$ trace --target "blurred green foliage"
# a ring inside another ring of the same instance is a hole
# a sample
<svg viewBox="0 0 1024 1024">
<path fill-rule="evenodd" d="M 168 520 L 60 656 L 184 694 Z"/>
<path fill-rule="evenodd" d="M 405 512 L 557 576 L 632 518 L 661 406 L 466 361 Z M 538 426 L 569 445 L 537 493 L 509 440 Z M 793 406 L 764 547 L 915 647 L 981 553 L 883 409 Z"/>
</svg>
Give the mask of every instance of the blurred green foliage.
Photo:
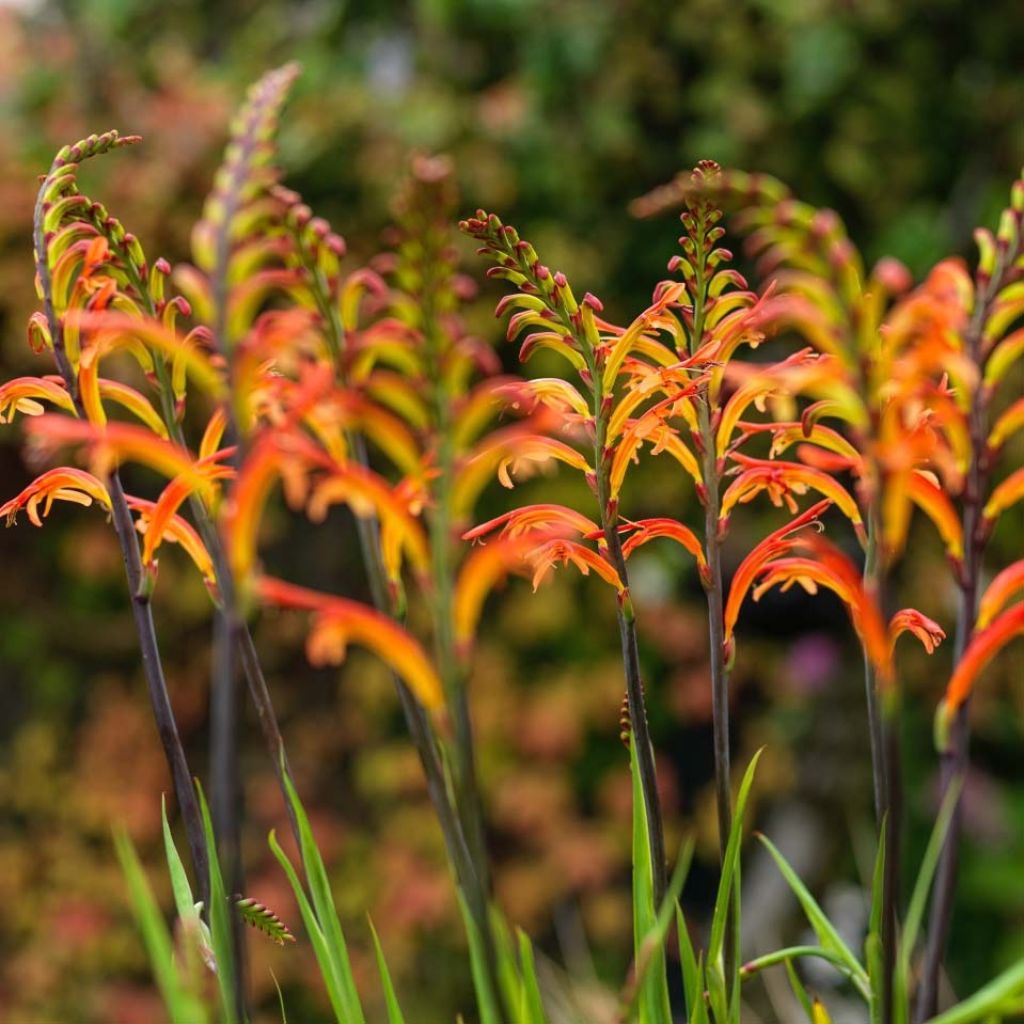
<svg viewBox="0 0 1024 1024">
<path fill-rule="evenodd" d="M 948 251 L 968 253 L 972 226 L 990 220 L 1024 159 L 1024 19 L 1015 0 L 966 5 L 959 0 L 601 0 L 422 0 L 415 2 L 68 0 L 0 6 L 0 362 L 5 376 L 43 370 L 24 345 L 24 321 L 33 307 L 30 225 L 36 177 L 62 143 L 110 126 L 144 135 L 146 144 L 88 171 L 87 183 L 156 254 L 182 258 L 243 87 L 269 66 L 296 57 L 305 69 L 282 129 L 282 156 L 290 184 L 345 234 L 355 259 L 374 253 L 410 149 L 443 150 L 454 156 L 466 206 L 497 209 L 580 286 L 602 295 L 613 318 L 643 307 L 672 250 L 673 222 L 632 222 L 626 202 L 701 158 L 778 175 L 806 200 L 838 209 L 870 259 L 889 252 L 920 273 Z M 0 995 L 13 1020 L 152 1021 L 157 1014 L 109 839 L 110 822 L 123 821 L 150 862 L 160 862 L 159 791 L 167 785 L 145 706 L 116 548 L 98 515 L 61 513 L 38 535 L 26 525 L 0 535 L 5 584 L 0 601 Z M 616 727 L 622 683 L 613 646 L 614 616 L 601 589 L 564 578 L 535 596 L 514 586 L 488 619 L 473 688 L 499 895 L 511 916 L 580 977 L 589 956 L 575 938 L 581 924 L 592 942 L 598 975 L 628 947 L 629 778 Z M 467 992 L 451 885 L 412 749 L 405 743 L 384 672 L 355 656 L 340 676 L 305 668 L 297 623 L 264 621 L 259 632 L 298 778 L 349 920 L 371 909 L 414 1020 L 449 1019 Z M 867 822 L 866 762 L 857 667 L 839 609 L 786 596 L 752 610 L 736 673 L 737 763 L 767 741 L 757 800 L 769 810 L 799 803 L 823 823 L 810 881 L 825 890 L 857 876 L 849 838 Z M 1023 682 L 1006 666 L 976 703 L 978 768 L 951 969 L 961 991 L 992 975 L 1024 935 L 1024 799 L 1007 784 L 1018 770 Z M 652 711 L 674 846 L 684 826 L 695 827 L 706 857 L 695 865 L 686 900 L 705 910 L 713 877 L 714 830 L 703 621 L 696 579 L 636 560 Z M 203 588 L 170 560 L 162 568 L 158 612 L 175 702 L 191 744 L 204 742 L 207 637 Z M 271 773 L 254 746 L 246 753 L 249 891 L 295 925 L 294 906 L 263 839 L 283 819 Z M 919 853 L 935 803 L 929 719 L 949 661 L 911 657 L 908 778 Z M 317 1019 L 307 966 L 290 951 L 253 941 L 255 994 L 273 1007 L 272 966 L 296 1021 Z M 949 624 L 952 591 L 936 548 L 915 547 L 904 571 L 922 610 Z M 277 551 L 303 568 L 356 567 L 339 528 L 335 548 Z M 3 497 L 22 487 L 26 475 L 10 430 L 0 448 Z M 477 330 L 494 337 L 490 291 L 472 314 Z M 353 950 L 357 976 L 375 971 L 368 935 Z M 643 501 L 673 500 L 653 475 Z M 1009 551 L 1020 537 L 1007 527 L 996 541 Z"/>
</svg>

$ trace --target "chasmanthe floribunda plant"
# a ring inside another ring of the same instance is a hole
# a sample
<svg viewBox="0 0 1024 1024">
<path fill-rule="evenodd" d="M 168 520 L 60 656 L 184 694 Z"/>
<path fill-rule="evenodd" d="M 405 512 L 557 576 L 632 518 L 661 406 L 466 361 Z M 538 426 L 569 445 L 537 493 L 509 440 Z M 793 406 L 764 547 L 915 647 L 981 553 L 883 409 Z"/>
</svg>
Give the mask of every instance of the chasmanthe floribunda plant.
<svg viewBox="0 0 1024 1024">
<path fill-rule="evenodd" d="M 279 181 L 273 138 L 295 67 L 289 64 L 257 82 L 235 121 L 223 164 L 193 235 L 193 264 L 149 262 L 138 239 L 77 189 L 78 164 L 138 140 L 109 132 L 61 149 L 41 187 L 34 226 L 40 311 L 30 319 L 29 342 L 56 363 L 57 375 L 20 378 L 0 386 L 0 418 L 23 414 L 36 460 L 71 451 L 83 464 L 48 469 L 0 510 L 11 522 L 21 509 L 37 527 L 56 501 L 98 506 L 110 516 L 121 546 L 147 684 L 187 835 L 197 899 L 165 819 L 165 845 L 179 923 L 172 940 L 124 836 L 117 844 L 160 989 L 173 1018 L 246 1020 L 244 921 L 284 944 L 294 937 L 271 909 L 228 891 L 240 874 L 237 680 L 243 677 L 277 775 L 302 865 L 297 871 L 273 834 L 269 843 L 292 885 L 334 1016 L 345 1023 L 366 1019 L 324 862 L 294 784 L 252 631 L 260 608 L 290 609 L 309 616 L 307 655 L 314 664 L 339 664 L 351 642 L 367 647 L 388 665 L 444 839 L 466 928 L 479 1017 L 484 1024 L 552 1022 L 526 935 L 514 936 L 491 897 L 485 808 L 480 796 L 468 681 L 475 636 L 489 592 L 512 573 L 541 584 L 557 564 L 598 576 L 614 590 L 620 635 L 634 809 L 632 830 L 635 963 L 621 991 L 619 1019 L 672 1022 L 665 940 L 676 924 L 688 1021 L 738 1022 L 744 985 L 769 966 L 785 963 L 795 995 L 813 1022 L 829 1019 L 793 966 L 803 956 L 833 962 L 880 1022 L 997 1020 L 1024 991 L 1024 963 L 936 1018 L 934 988 L 949 923 L 966 741 L 965 703 L 978 672 L 1023 625 L 1024 561 L 1003 570 L 979 599 L 984 543 L 996 519 L 1024 496 L 1021 469 L 990 489 L 997 453 L 1024 421 L 1022 399 L 1004 408 L 998 386 L 1024 348 L 1019 182 L 996 237 L 981 233 L 982 258 L 973 282 L 960 263 L 945 261 L 917 289 L 893 260 L 866 272 L 836 216 L 797 203 L 778 181 L 726 171 L 709 161 L 639 204 L 641 211 L 683 205 L 681 248 L 645 310 L 622 327 L 606 320 L 600 299 L 576 293 L 511 227 L 483 211 L 461 223 L 514 291 L 499 303 L 524 358 L 543 347 L 565 359 L 567 376 L 526 380 L 504 374 L 491 344 L 468 333 L 459 311 L 476 288 L 457 267 L 454 170 L 444 157 L 414 157 L 384 252 L 361 268 L 348 265 L 343 238 Z M 862 644 L 880 836 L 870 926 L 863 959 L 850 949 L 775 848 L 765 843 L 802 905 L 818 941 L 738 963 L 741 833 L 756 757 L 732 801 L 727 690 L 745 599 L 792 584 L 837 593 Z M 684 845 L 670 878 L 628 566 L 636 549 L 664 538 L 690 553 L 707 596 L 721 872 L 710 929 L 699 953 L 677 907 L 691 847 Z M 941 624 L 894 602 L 894 575 L 915 508 L 936 524 L 963 595 L 952 678 L 937 718 L 947 794 L 905 915 L 899 903 L 901 693 L 895 640 L 910 631 L 931 653 L 946 634 Z M 209 588 L 215 643 L 211 672 L 212 814 L 186 763 L 161 665 L 151 603 L 167 548 L 184 550 Z M 332 593 L 262 571 L 261 522 L 279 487 L 288 506 L 320 530 L 336 504 L 353 514 L 368 589 L 342 579 Z M 540 501 L 475 525 L 477 498 L 496 477 L 509 488 L 527 469 L 554 463 L 582 473 L 594 497 L 584 508 Z M 694 501 L 656 517 L 630 518 L 630 467 L 652 456 L 659 472 L 682 473 Z M 779 525 L 746 552 L 730 583 L 721 566 L 734 515 L 763 495 L 778 509 Z M 722 246 L 724 209 L 737 209 L 765 286 L 751 289 Z M 119 468 L 141 463 L 162 481 L 150 495 L 125 493 Z M 389 1024 L 405 1019 L 374 932 Z M 933 876 L 938 879 L 918 994 L 918 941 Z M 846 520 L 853 544 L 826 540 L 821 531 Z"/>
</svg>

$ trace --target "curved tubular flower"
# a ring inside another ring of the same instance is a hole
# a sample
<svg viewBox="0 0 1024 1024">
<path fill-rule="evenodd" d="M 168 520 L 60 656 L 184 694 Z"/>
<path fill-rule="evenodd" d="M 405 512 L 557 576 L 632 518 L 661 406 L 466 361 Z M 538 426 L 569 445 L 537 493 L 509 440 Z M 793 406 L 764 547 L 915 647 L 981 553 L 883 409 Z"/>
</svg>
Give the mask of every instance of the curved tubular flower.
<svg viewBox="0 0 1024 1024">
<path fill-rule="evenodd" d="M 655 539 L 665 537 L 675 540 L 696 559 L 701 579 L 706 584 L 709 578 L 709 569 L 701 541 L 692 530 L 675 520 L 668 518 L 649 518 L 623 523 L 620 527 L 620 532 L 633 531 L 623 545 L 623 554 L 627 558 L 639 547 Z"/>
<path fill-rule="evenodd" d="M 1014 471 L 1001 482 L 992 492 L 982 511 L 982 518 L 989 523 L 994 523 L 1005 511 L 1024 498 L 1024 466 Z"/>
<path fill-rule="evenodd" d="M 168 479 L 180 477 L 188 481 L 192 488 L 208 501 L 212 499 L 214 491 L 210 469 L 197 462 L 188 450 L 177 444 L 159 437 L 143 427 L 130 424 L 110 422 L 103 426 L 54 414 L 45 414 L 31 420 L 27 426 L 30 441 L 37 449 L 48 451 L 67 445 L 84 444 L 89 449 L 93 467 L 101 477 L 124 461 L 132 461 L 147 466 Z"/>
<path fill-rule="evenodd" d="M 97 362 L 118 351 L 127 351 L 135 357 L 145 372 L 152 372 L 151 350 L 174 363 L 179 374 L 183 374 L 214 401 L 224 401 L 226 388 L 222 373 L 215 367 L 209 355 L 199 347 L 199 337 L 194 334 L 183 336 L 157 319 L 110 310 L 100 312 L 74 311 L 68 317 L 68 324 L 87 335 L 81 358 Z"/>
<path fill-rule="evenodd" d="M 535 433 L 528 422 L 494 431 L 469 453 L 464 463 L 456 469 L 452 486 L 451 505 L 455 521 L 461 521 L 467 517 L 481 491 L 496 474 L 504 487 L 513 488 L 515 477 L 526 474 L 536 467 L 545 467 L 553 461 L 561 462 L 589 476 L 592 472 L 590 465 L 582 455 L 569 445 L 554 438 Z"/>
<path fill-rule="evenodd" d="M 455 644 L 460 658 L 467 658 L 471 650 L 485 601 L 489 593 L 512 573 L 525 573 L 530 566 L 528 555 L 536 547 L 537 537 L 531 531 L 524 533 L 505 533 L 488 543 L 476 545 L 462 563 L 454 586 L 453 605 L 453 624 Z"/>
<path fill-rule="evenodd" d="M 802 464 L 775 460 L 762 460 L 736 455 L 735 459 L 743 469 L 723 494 L 719 519 L 720 529 L 725 529 L 732 509 L 738 504 L 749 502 L 763 490 L 767 493 L 773 505 L 780 507 L 785 503 L 791 513 L 796 513 L 797 508 L 794 495 L 801 496 L 814 489 L 827 498 L 840 509 L 853 525 L 862 543 L 864 538 L 862 517 L 856 503 L 847 490 L 832 477 L 821 471 Z"/>
<path fill-rule="evenodd" d="M 195 489 L 189 478 L 179 477 L 171 481 L 164 489 L 155 503 L 128 497 L 129 503 L 135 502 L 134 508 L 144 509 L 146 513 L 144 534 L 142 558 L 145 567 L 155 566 L 157 551 L 166 533 L 170 536 L 172 531 L 178 528 L 173 525 L 179 518 L 177 512 L 181 505 L 194 494 Z M 232 468 L 217 464 L 233 455 L 233 449 L 223 449 L 200 461 L 200 463 L 209 463 L 209 479 L 222 481 L 233 478 L 236 474 Z M 206 562 L 213 568 L 212 560 L 207 552 L 201 568 L 205 575 Z M 198 566 L 200 560 L 194 558 Z"/>
<path fill-rule="evenodd" d="M 18 511 L 24 509 L 33 525 L 42 526 L 42 518 L 48 515 L 55 500 L 62 500 L 89 507 L 95 500 L 110 513 L 111 503 L 106 487 L 95 476 L 82 470 L 66 467 L 61 467 L 45 471 L 17 495 L 0 506 L 0 516 L 5 517 L 8 526 L 15 522 Z"/>
<path fill-rule="evenodd" d="M 399 675 L 424 706 L 432 712 L 439 712 L 445 703 L 441 681 L 423 648 L 409 633 L 383 614 L 351 600 L 318 592 L 264 575 L 256 583 L 257 592 L 263 603 L 312 612 L 314 617 L 307 643 L 307 656 L 313 665 L 339 664 L 343 661 L 347 643 L 354 642 L 367 647 Z"/>
<path fill-rule="evenodd" d="M 819 584 L 833 591 L 843 602 L 867 655 L 873 662 L 883 686 L 892 686 L 894 679 L 889 635 L 876 602 L 865 590 L 860 573 L 849 559 L 833 546 L 820 538 L 811 538 L 806 544 L 813 557 L 787 556 L 772 560 L 762 567 L 764 574 L 752 592 L 756 601 L 770 587 L 781 585 L 784 591 L 794 584 L 799 584 L 809 593 L 815 593 Z"/>
<path fill-rule="evenodd" d="M 745 557 L 734 574 L 724 609 L 724 638 L 727 660 L 731 659 L 733 648 L 733 636 L 740 609 L 756 578 L 769 562 L 791 551 L 799 542 L 800 530 L 820 528 L 819 518 L 832 504 L 831 500 L 824 499 L 811 506 L 798 516 L 761 540 Z"/>
<path fill-rule="evenodd" d="M 996 421 L 987 439 L 987 446 L 992 451 L 998 451 L 1012 435 L 1024 428 L 1024 398 L 1019 398 L 1002 413 Z"/>
<path fill-rule="evenodd" d="M 558 563 L 564 566 L 571 564 L 584 576 L 589 575 L 591 568 L 620 595 L 626 590 L 625 586 L 615 567 L 603 555 L 592 550 L 577 542 L 563 538 L 551 538 L 543 541 L 531 550 L 527 556 L 534 570 L 532 584 L 535 591 L 546 580 Z"/>
<path fill-rule="evenodd" d="M 958 516 L 952 502 L 945 492 L 928 473 L 914 470 L 907 478 L 907 493 L 912 502 L 926 514 L 936 528 L 946 547 L 947 552 L 954 561 L 959 562 L 963 556 L 963 530 Z"/>
<path fill-rule="evenodd" d="M 992 579 L 981 598 L 976 623 L 977 629 L 983 629 L 989 626 L 995 618 L 1016 596 L 1024 591 L 1024 559 L 1020 559 L 1005 568 Z"/>
<path fill-rule="evenodd" d="M 128 495 L 126 499 L 130 508 L 140 514 L 135 526 L 144 539 L 144 566 L 150 575 L 151 580 L 155 580 L 157 564 L 156 551 L 161 543 L 169 541 L 179 544 L 195 564 L 214 599 L 218 600 L 217 579 L 212 559 L 194 527 L 180 516 L 159 508 L 158 503 Z M 149 544 L 149 535 L 155 525 L 159 531 L 159 536 L 153 543 Z"/>
<path fill-rule="evenodd" d="M 937 711 L 936 724 L 936 745 L 941 752 L 949 748 L 949 730 L 956 713 L 967 701 L 978 678 L 990 661 L 1008 644 L 1016 637 L 1024 634 L 1024 604 L 1017 604 L 1002 612 L 984 628 L 976 632 L 959 662 L 948 684 L 944 698 Z"/>
<path fill-rule="evenodd" d="M 500 528 L 501 536 L 510 537 L 541 531 L 565 530 L 570 534 L 588 537 L 600 535 L 600 527 L 577 510 L 558 504 L 536 504 L 512 510 L 462 533 L 463 539 L 473 541 L 478 540 Z"/>
<path fill-rule="evenodd" d="M 889 623 L 888 630 L 891 651 L 894 648 L 897 640 L 904 632 L 910 632 L 918 639 L 928 654 L 932 654 L 937 646 L 945 639 L 946 633 L 938 623 L 914 609 L 908 608 L 901 610 L 894 614 Z"/>
<path fill-rule="evenodd" d="M 48 377 L 36 377 L 26 376 L 11 379 L 0 386 L 0 423 L 13 423 L 17 413 L 28 416 L 42 415 L 45 411 L 42 401 L 46 401 L 70 413 L 75 414 L 75 406 L 63 383 Z"/>
</svg>

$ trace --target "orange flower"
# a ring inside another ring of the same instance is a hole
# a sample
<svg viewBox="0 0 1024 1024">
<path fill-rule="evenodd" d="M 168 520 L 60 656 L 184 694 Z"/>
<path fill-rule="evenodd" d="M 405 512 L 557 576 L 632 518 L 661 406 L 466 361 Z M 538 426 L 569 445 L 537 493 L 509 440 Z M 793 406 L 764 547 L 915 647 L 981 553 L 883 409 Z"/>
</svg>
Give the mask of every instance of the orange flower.
<svg viewBox="0 0 1024 1024">
<path fill-rule="evenodd" d="M 811 506 L 798 516 L 764 538 L 744 558 L 733 577 L 724 609 L 724 640 L 727 651 L 731 651 L 733 635 L 740 609 L 758 574 L 764 570 L 768 563 L 792 550 L 798 542 L 800 530 L 819 526 L 818 519 L 833 503 L 826 498 Z"/>
<path fill-rule="evenodd" d="M 550 574 L 558 563 L 565 566 L 571 563 L 584 575 L 589 575 L 591 568 L 621 595 L 625 588 L 615 568 L 602 556 L 576 542 L 560 538 L 556 538 L 543 541 L 526 555 L 534 569 L 532 583 L 535 591 Z"/>
<path fill-rule="evenodd" d="M 62 467 L 45 471 L 16 496 L 0 506 L 0 516 L 5 516 L 8 526 L 16 521 L 17 512 L 23 508 L 34 526 L 41 526 L 43 517 L 48 515 L 55 500 L 62 500 L 89 507 L 95 500 L 109 512 L 111 505 L 107 490 L 95 476 L 76 468 Z"/>
<path fill-rule="evenodd" d="M 983 510 L 983 517 L 992 523 L 1005 511 L 1024 497 L 1024 466 L 1014 471 L 993 490 Z"/>
<path fill-rule="evenodd" d="M 857 504 L 846 489 L 828 474 L 814 468 L 797 463 L 772 460 L 762 460 L 736 455 L 735 459 L 744 469 L 728 488 L 723 496 L 719 520 L 721 524 L 727 523 L 731 511 L 737 504 L 752 501 L 761 491 L 766 491 L 773 505 L 780 508 L 784 503 L 792 514 L 798 510 L 794 496 L 802 496 L 812 489 L 816 490 L 836 505 L 852 522 L 859 536 L 863 539 L 863 523 Z"/>
<path fill-rule="evenodd" d="M 548 536 L 559 530 L 586 537 L 598 534 L 601 530 L 596 523 L 574 509 L 558 504 L 535 504 L 513 510 L 477 526 L 463 534 L 463 540 L 477 540 L 501 527 L 501 536 L 514 537 L 526 533 L 545 532 Z"/>
<path fill-rule="evenodd" d="M 968 645 L 948 684 L 944 699 L 937 712 L 935 730 L 937 747 L 942 752 L 948 748 L 949 726 L 958 710 L 969 697 L 978 677 L 992 659 L 1016 636 L 1024 634 L 1024 602 L 1013 606 L 998 616 L 985 628 L 975 634 Z"/>
<path fill-rule="evenodd" d="M 213 490 L 210 469 L 197 462 L 186 448 L 155 435 L 152 431 L 136 425 L 112 422 L 102 426 L 54 414 L 45 414 L 30 421 L 27 428 L 31 442 L 43 452 L 69 444 L 86 444 L 90 450 L 93 470 L 102 477 L 123 461 L 135 461 L 170 479 L 182 477 L 208 501 L 212 498 Z"/>
<path fill-rule="evenodd" d="M 882 685 L 892 685 L 893 673 L 889 635 L 876 602 L 864 589 L 860 573 L 849 559 L 833 546 L 821 538 L 811 537 L 801 542 L 814 557 L 785 557 L 773 560 L 763 567 L 765 573 L 753 592 L 754 600 L 758 599 L 765 590 L 780 584 L 784 590 L 795 584 L 799 584 L 810 593 L 815 593 L 819 584 L 831 590 L 844 602 L 855 630 L 860 638 L 866 654 L 878 671 Z"/>
<path fill-rule="evenodd" d="M 914 609 L 907 608 L 901 610 L 894 614 L 889 623 L 888 627 L 890 646 L 890 650 L 894 649 L 897 639 L 905 632 L 911 632 L 921 643 L 927 653 L 932 654 L 937 646 L 946 638 L 945 632 L 938 623 Z"/>
<path fill-rule="evenodd" d="M 931 475 L 921 471 L 913 471 L 907 479 L 907 495 L 911 501 L 924 511 L 935 526 L 946 547 L 948 554 L 958 562 L 963 556 L 963 546 L 962 527 L 954 506 L 945 492 L 935 481 Z"/>
<path fill-rule="evenodd" d="M 41 401 L 46 401 L 74 414 L 75 407 L 63 383 L 50 378 L 43 378 L 26 376 L 12 379 L 0 386 L 0 423 L 11 423 L 17 413 L 32 416 L 42 415 L 46 410 Z"/>
<path fill-rule="evenodd" d="M 270 577 L 261 577 L 256 585 L 259 596 L 266 603 L 313 612 L 314 617 L 307 643 L 307 656 L 313 665 L 339 664 L 344 660 L 347 643 L 354 642 L 366 647 L 383 660 L 403 681 L 426 708 L 435 712 L 443 706 L 444 696 L 441 680 L 420 644 L 406 631 L 385 615 L 351 600 L 310 590 Z"/>
<path fill-rule="evenodd" d="M 455 584 L 452 615 L 456 647 L 461 657 L 465 658 L 470 651 L 485 601 L 489 593 L 512 572 L 524 572 L 529 567 L 528 554 L 536 548 L 537 538 L 534 533 L 516 533 L 504 535 L 486 544 L 475 546 L 463 562 Z"/>
<path fill-rule="evenodd" d="M 980 602 L 976 625 L 979 630 L 987 627 L 1015 596 L 1024 591 L 1024 559 L 1020 559 L 1002 570 L 989 584 Z"/>
<path fill-rule="evenodd" d="M 129 507 L 140 514 L 135 526 L 144 538 L 144 550 L 149 553 L 144 557 L 144 565 L 154 580 L 157 564 L 155 549 L 165 540 L 179 544 L 195 564 L 212 596 L 216 599 L 218 594 L 215 570 L 211 557 L 194 528 L 179 515 L 169 514 L 158 508 L 158 503 L 132 496 L 125 496 Z M 155 525 L 159 530 L 159 539 L 151 544 L 150 535 Z M 162 518 L 156 523 L 158 512 Z"/>
<path fill-rule="evenodd" d="M 627 558 L 639 547 L 656 538 L 665 537 L 673 539 L 693 555 L 697 562 L 700 576 L 705 585 L 710 585 L 711 579 L 709 569 L 700 540 L 690 529 L 677 521 L 669 518 L 650 518 L 623 524 L 620 528 L 620 532 L 635 530 L 623 544 L 623 555 Z"/>
</svg>

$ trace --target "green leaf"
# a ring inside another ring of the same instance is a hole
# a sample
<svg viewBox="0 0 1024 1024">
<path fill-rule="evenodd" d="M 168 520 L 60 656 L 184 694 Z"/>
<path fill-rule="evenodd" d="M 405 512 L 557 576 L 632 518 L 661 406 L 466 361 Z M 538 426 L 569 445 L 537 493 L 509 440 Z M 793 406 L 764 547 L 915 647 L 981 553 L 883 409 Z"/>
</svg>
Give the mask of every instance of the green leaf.
<svg viewBox="0 0 1024 1024">
<path fill-rule="evenodd" d="M 187 1021 L 204 1022 L 208 1019 L 205 1008 L 199 999 L 182 981 L 175 963 L 173 942 L 132 844 L 124 830 L 117 830 L 114 835 L 116 851 L 127 882 L 134 912 L 146 947 L 155 978 L 170 1019 L 174 1021 Z"/>
<path fill-rule="evenodd" d="M 1009 1002 L 1024 993 L 1024 958 L 1021 958 L 976 993 L 956 1006 L 931 1019 L 927 1024 L 972 1024 L 991 1015 L 998 1015 L 1004 1006 L 1010 1011 Z"/>
<path fill-rule="evenodd" d="M 216 842 L 209 810 L 201 784 L 196 780 L 195 784 L 201 812 L 209 857 L 210 891 L 209 921 L 212 946 L 217 966 L 217 979 L 224 1019 L 231 1024 L 239 1019 L 239 1010 L 235 1002 L 236 986 L 231 914 L 231 908 L 227 898 L 216 850 Z"/>
<path fill-rule="evenodd" d="M 546 1024 L 546 1017 L 535 968 L 535 961 L 532 944 L 528 936 L 521 929 L 517 929 L 519 952 L 521 982 L 518 1024 Z"/>
<path fill-rule="evenodd" d="M 814 1015 L 812 1002 L 796 970 L 795 965 L 792 959 L 786 959 L 785 966 L 788 980 L 793 993 L 806 1014 L 808 1021 L 813 1023 Z"/>
<path fill-rule="evenodd" d="M 943 800 L 927 845 L 913 890 L 904 924 L 901 946 L 901 956 L 909 971 L 909 964 L 916 943 L 928 896 L 942 849 L 962 788 L 962 779 L 954 779 Z"/>
<path fill-rule="evenodd" d="M 321 930 L 333 968 L 333 975 L 339 987 L 346 1013 L 345 1024 L 365 1024 L 365 1018 L 352 972 L 346 942 L 334 902 L 326 870 L 306 813 L 289 774 L 282 772 L 288 796 L 299 830 L 302 861 L 317 921 Z"/>
<path fill-rule="evenodd" d="M 667 971 L 663 943 L 648 950 L 644 948 L 646 936 L 657 932 L 658 918 L 655 908 L 649 825 L 634 740 L 629 743 L 633 802 L 633 839 L 632 843 L 633 883 L 634 956 L 638 979 L 637 1004 L 641 1024 L 672 1024 L 667 978 Z"/>
<path fill-rule="evenodd" d="M 884 965 L 882 935 L 884 903 L 884 889 L 886 821 L 884 817 L 879 829 L 879 836 L 872 880 L 872 895 L 868 931 L 865 941 L 865 955 L 870 983 L 869 1013 L 872 1024 L 880 1024 L 883 1013 L 883 985 Z"/>
<path fill-rule="evenodd" d="M 759 839 L 774 859 L 779 869 L 797 898 L 821 946 L 837 954 L 849 966 L 851 979 L 864 998 L 870 998 L 870 990 L 868 974 L 833 926 L 818 904 L 780 852 L 765 836 L 761 835 Z"/>
<path fill-rule="evenodd" d="M 759 972 L 767 968 L 790 961 L 806 958 L 817 958 L 827 961 L 846 977 L 850 978 L 850 970 L 845 961 L 837 954 L 820 946 L 801 945 L 783 948 L 761 956 L 744 964 L 741 969 L 741 979 L 745 981 L 753 977 Z"/>
<path fill-rule="evenodd" d="M 692 943 L 682 910 L 677 903 L 676 912 L 677 938 L 682 972 L 687 1018 L 691 1016 L 698 1002 L 702 1002 L 703 988 L 700 977 L 700 972 Z"/>
<path fill-rule="evenodd" d="M 368 921 L 374 945 L 375 953 L 383 990 L 389 1024 L 405 1024 L 405 1020 L 399 1005 L 391 976 L 377 932 L 369 916 Z"/>
<path fill-rule="evenodd" d="M 178 917 L 183 921 L 198 917 L 193 894 L 187 875 L 174 841 L 166 814 L 166 800 L 162 795 L 161 804 L 162 824 L 165 853 L 172 884 L 172 888 Z"/>
<path fill-rule="evenodd" d="M 744 775 L 739 791 L 722 867 L 722 871 L 712 919 L 712 926 L 707 955 L 707 964 L 712 971 L 719 963 L 724 945 L 725 932 L 728 925 L 734 889 L 734 878 L 738 870 L 744 813 L 758 762 L 763 751 L 759 750 L 752 759 Z"/>
<path fill-rule="evenodd" d="M 326 941 L 306 892 L 291 862 L 278 843 L 273 829 L 268 836 L 269 847 L 285 872 L 293 890 L 306 931 L 310 939 L 332 1007 L 338 1024 L 348 1024 L 347 1010 L 340 980 L 335 973 L 335 965 L 328 949 Z"/>
<path fill-rule="evenodd" d="M 519 1004 L 521 988 L 520 968 L 514 942 L 507 922 L 504 916 L 497 907 L 492 907 L 490 912 L 491 930 L 496 944 L 497 977 L 505 1007 L 513 1008 Z"/>
<path fill-rule="evenodd" d="M 496 996 L 491 987 L 483 942 L 475 921 L 469 910 L 461 890 L 457 893 L 469 944 L 471 971 L 481 1024 L 500 1024 L 500 1016 Z"/>
</svg>

